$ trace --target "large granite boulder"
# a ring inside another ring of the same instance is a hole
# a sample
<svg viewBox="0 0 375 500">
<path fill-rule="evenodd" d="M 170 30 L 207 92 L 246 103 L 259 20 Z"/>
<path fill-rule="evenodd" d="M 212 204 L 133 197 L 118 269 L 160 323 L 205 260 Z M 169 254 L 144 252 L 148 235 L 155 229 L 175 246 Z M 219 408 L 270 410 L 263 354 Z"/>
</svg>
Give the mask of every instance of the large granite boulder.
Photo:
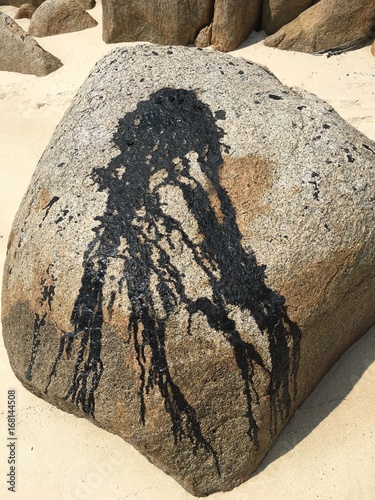
<svg viewBox="0 0 375 500">
<path fill-rule="evenodd" d="M 79 31 L 94 27 L 98 24 L 96 20 L 92 18 L 76 0 L 46 0 L 36 11 L 31 20 L 29 28 L 29 32 L 32 36 L 41 37 L 49 36 Z"/>
<path fill-rule="evenodd" d="M 263 0 L 262 19 L 262 27 L 269 35 L 274 33 L 280 29 L 281 27 L 295 19 L 302 12 L 313 5 L 314 0 Z"/>
<path fill-rule="evenodd" d="M 372 55 L 374 55 L 375 57 L 375 39 L 371 46 L 371 51 Z"/>
<path fill-rule="evenodd" d="M 62 62 L 57 58 L 45 50 L 9 16 L 0 12 L 0 71 L 9 71 L 40 76 L 44 76 L 56 70 L 62 66 Z"/>
<path fill-rule="evenodd" d="M 339 53 L 358 47 L 375 36 L 375 0 L 321 0 L 302 13 L 293 21 L 283 27 L 264 41 L 265 45 L 281 49 L 312 53 L 320 53 L 324 52 Z"/>
<path fill-rule="evenodd" d="M 143 45 L 116 49 L 97 64 L 75 98 L 43 154 L 13 224 L 4 273 L 2 315 L 4 340 L 13 370 L 27 389 L 64 410 L 88 419 L 104 429 L 119 435 L 197 496 L 232 488 L 252 475 L 296 409 L 345 350 L 374 324 L 375 264 L 374 143 L 345 122 L 330 106 L 305 91 L 284 87 L 265 67 L 215 52 L 190 48 Z"/>
<path fill-rule="evenodd" d="M 185 3 L 178 0 L 129 0 L 125 2 L 121 0 L 102 0 L 103 14 L 103 40 L 108 43 L 143 41 L 165 44 L 186 45 L 193 42 L 200 30 L 205 26 L 209 24 L 213 13 L 213 0 L 191 0 Z"/>
</svg>

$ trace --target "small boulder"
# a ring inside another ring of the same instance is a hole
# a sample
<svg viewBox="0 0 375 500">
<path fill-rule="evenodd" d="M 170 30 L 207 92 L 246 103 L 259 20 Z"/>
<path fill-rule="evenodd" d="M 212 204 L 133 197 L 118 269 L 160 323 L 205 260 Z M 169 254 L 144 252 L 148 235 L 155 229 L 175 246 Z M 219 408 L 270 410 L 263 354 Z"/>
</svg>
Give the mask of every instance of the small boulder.
<svg viewBox="0 0 375 500">
<path fill-rule="evenodd" d="M 33 5 L 28 3 L 21 5 L 15 16 L 15 19 L 22 19 L 24 18 L 31 19 L 32 16 L 37 9 L 38 8 Z"/>
<path fill-rule="evenodd" d="M 263 0 L 262 21 L 262 27 L 269 36 L 293 20 L 306 9 L 313 5 L 314 0 Z"/>
<path fill-rule="evenodd" d="M 41 37 L 49 36 L 79 31 L 94 27 L 98 24 L 96 20 L 91 17 L 75 0 L 46 0 L 36 11 L 31 20 L 29 28 L 29 32 L 32 36 Z"/>
<path fill-rule="evenodd" d="M 45 76 L 61 67 L 62 63 L 59 59 L 43 49 L 34 39 L 6 14 L 0 12 L 0 71 L 9 71 L 40 76 Z"/>
<path fill-rule="evenodd" d="M 375 0 L 320 0 L 319 2 L 303 12 L 295 20 L 284 26 L 273 35 L 269 36 L 264 42 L 265 45 L 281 49 L 312 53 L 322 53 L 326 52 L 339 53 L 359 47 L 374 36 L 375 22 Z"/>
<path fill-rule="evenodd" d="M 230 489 L 249 478 L 301 403 L 343 352 L 375 323 L 375 177 L 375 143 L 345 122 L 329 105 L 303 90 L 286 88 L 265 67 L 221 53 L 192 48 L 140 45 L 117 48 L 97 63 L 61 121 L 40 160 L 12 227 L 4 271 L 2 314 L 4 341 L 14 373 L 30 391 L 55 405 L 122 437 L 196 496 Z"/>
</svg>

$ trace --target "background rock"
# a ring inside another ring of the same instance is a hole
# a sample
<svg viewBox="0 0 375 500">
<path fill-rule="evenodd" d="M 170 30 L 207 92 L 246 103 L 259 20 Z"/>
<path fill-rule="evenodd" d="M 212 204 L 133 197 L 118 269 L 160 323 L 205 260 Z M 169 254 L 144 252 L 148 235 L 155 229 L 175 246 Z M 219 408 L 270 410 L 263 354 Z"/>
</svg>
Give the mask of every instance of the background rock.
<svg viewBox="0 0 375 500">
<path fill-rule="evenodd" d="M 96 1 L 94 0 L 76 0 L 79 5 L 85 10 L 89 10 L 94 8 L 96 4 Z"/>
<path fill-rule="evenodd" d="M 128 42 L 140 40 L 162 44 L 186 45 L 193 42 L 200 30 L 211 21 L 213 11 L 213 0 L 194 0 L 187 2 L 177 2 L 173 0 L 129 0 L 125 2 L 118 0 L 103 0 L 103 40 L 107 43 Z"/>
<path fill-rule="evenodd" d="M 83 30 L 94 27 L 98 24 L 75 0 L 46 0 L 37 10 L 33 16 L 29 28 L 29 32 L 32 36 L 43 37 Z"/>
<path fill-rule="evenodd" d="M 61 67 L 62 65 L 61 61 L 51 54 L 43 49 L 37 42 L 6 14 L 0 12 L 0 71 L 10 71 L 41 76 L 45 76 Z"/>
<path fill-rule="evenodd" d="M 373 168 L 375 144 L 344 122 L 329 106 L 305 92 L 288 90 L 264 68 L 209 51 L 142 46 L 115 50 L 96 66 L 55 133 L 40 162 L 14 224 L 5 269 L 3 309 L 4 339 L 13 369 L 25 386 L 64 410 L 93 419 L 98 425 L 122 436 L 197 495 L 230 488 L 249 477 L 295 409 L 342 352 L 374 322 Z"/>
<path fill-rule="evenodd" d="M 293 21 L 282 28 L 276 33 L 266 39 L 264 43 L 268 46 L 282 49 L 313 53 L 329 51 L 340 52 L 358 47 L 373 37 L 375 28 L 375 0 L 320 0 L 318 3 L 305 11 Z"/>
<path fill-rule="evenodd" d="M 211 45 L 219 50 L 226 52 L 233 50 L 259 25 L 261 10 L 261 0 L 216 0 L 214 7 L 214 15 L 213 20 Z"/>
<path fill-rule="evenodd" d="M 28 3 L 21 5 L 14 18 L 17 19 L 21 19 L 26 18 L 31 19 L 32 15 L 33 15 L 37 8 L 33 5 Z"/>
<path fill-rule="evenodd" d="M 268 35 L 272 34 L 279 30 L 281 27 L 295 19 L 298 15 L 315 3 L 314 0 L 263 0 L 262 21 L 262 29 L 264 29 Z"/>
<path fill-rule="evenodd" d="M 25 4 L 25 0 L 9 0 L 7 4 L 17 7 L 20 7 Z M 30 0 L 28 3 L 36 7 L 38 7 L 46 0 Z"/>
</svg>

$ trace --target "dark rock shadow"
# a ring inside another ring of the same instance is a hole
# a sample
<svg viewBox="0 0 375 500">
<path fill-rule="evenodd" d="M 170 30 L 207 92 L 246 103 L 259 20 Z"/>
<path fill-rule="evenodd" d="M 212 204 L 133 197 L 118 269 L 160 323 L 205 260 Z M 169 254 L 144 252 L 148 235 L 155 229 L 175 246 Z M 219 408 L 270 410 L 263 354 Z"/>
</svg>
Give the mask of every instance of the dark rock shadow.
<svg viewBox="0 0 375 500">
<path fill-rule="evenodd" d="M 230 52 L 235 52 L 248 47 L 256 44 L 266 39 L 268 35 L 266 34 L 264 30 L 260 31 L 257 31 L 253 30 L 249 36 L 234 50 Z"/>
</svg>

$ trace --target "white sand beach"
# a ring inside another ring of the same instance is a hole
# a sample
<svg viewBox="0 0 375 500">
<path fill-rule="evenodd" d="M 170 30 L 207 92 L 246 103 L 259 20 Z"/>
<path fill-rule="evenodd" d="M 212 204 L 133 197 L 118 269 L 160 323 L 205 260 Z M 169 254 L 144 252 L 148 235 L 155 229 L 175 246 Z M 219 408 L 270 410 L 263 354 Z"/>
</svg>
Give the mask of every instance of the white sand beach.
<svg viewBox="0 0 375 500">
<path fill-rule="evenodd" d="M 0 347 L 0 498 L 22 500 L 99 500 L 103 499 L 182 500 L 194 498 L 175 481 L 152 465 L 132 447 L 117 437 L 96 427 L 89 422 L 64 413 L 26 391 L 13 375 L 1 337 Z M 375 498 L 375 327 L 343 356 L 299 409 L 255 475 L 233 491 L 211 495 L 212 500 L 313 500 L 370 500 Z M 40 156 L 47 145 L 57 124 L 96 61 L 116 46 L 104 44 L 101 37 L 101 6 L 99 1 L 94 10 L 88 12 L 100 23 L 97 27 L 79 32 L 37 39 L 40 44 L 63 62 L 64 66 L 46 78 L 0 71 L 0 137 L 2 149 L 0 160 L 0 274 L 4 264 L 7 241 L 13 219 Z M 261 43 L 265 33 L 255 33 L 232 54 L 265 65 L 286 85 L 304 88 L 330 103 L 342 117 L 370 138 L 375 141 L 375 57 L 370 54 L 370 46 L 329 58 L 267 48 Z M 10 388 L 16 390 L 17 419 L 16 432 L 17 440 L 16 493 L 7 492 L 7 392 Z M 13 17 L 18 9 L 10 6 L 0 6 L 0 10 Z M 17 21 L 26 31 L 30 20 L 25 19 Z"/>
</svg>

